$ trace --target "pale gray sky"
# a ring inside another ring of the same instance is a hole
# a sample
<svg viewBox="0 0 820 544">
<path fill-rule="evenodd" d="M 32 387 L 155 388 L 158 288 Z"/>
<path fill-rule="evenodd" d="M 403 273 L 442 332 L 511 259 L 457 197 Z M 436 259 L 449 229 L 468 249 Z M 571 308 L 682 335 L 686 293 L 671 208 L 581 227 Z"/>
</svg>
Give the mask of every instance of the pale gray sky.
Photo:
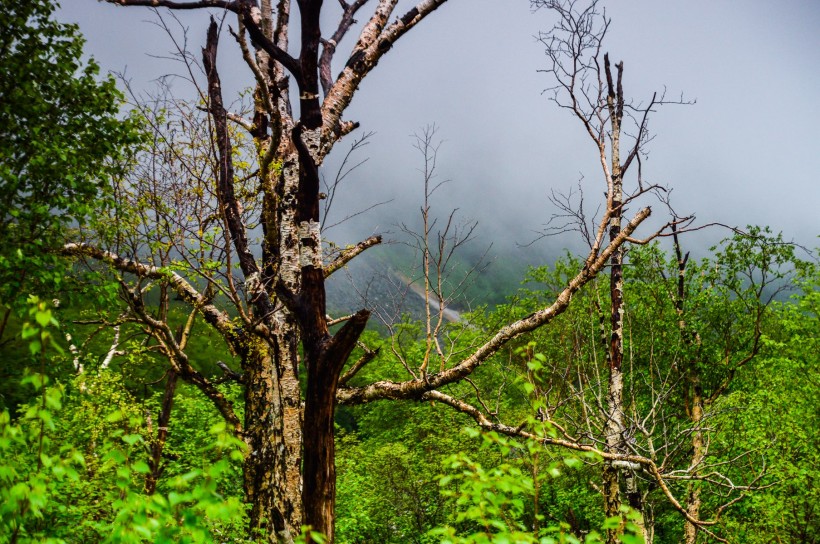
<svg viewBox="0 0 820 544">
<path fill-rule="evenodd" d="M 818 174 L 820 170 L 820 2 L 813 0 L 747 1 L 711 0 L 612 0 L 603 3 L 613 20 L 606 50 L 625 63 L 624 92 L 639 101 L 666 87 L 670 95 L 698 100 L 696 105 L 662 107 L 649 126 L 656 136 L 643 172 L 646 178 L 673 187 L 676 209 L 696 213 L 700 223 L 719 221 L 733 225 L 766 224 L 813 248 L 820 233 Z M 458 206 L 465 215 L 480 220 L 485 238 L 524 240 L 554 212 L 546 198 L 550 189 L 568 189 L 584 174 L 590 202 L 601 192 L 594 150 L 578 123 L 541 94 L 549 84 L 542 47 L 533 36 L 551 27 L 553 18 L 548 11 L 531 12 L 528 0 L 451 0 L 402 39 L 365 81 L 346 116 L 376 134 L 366 152 L 370 160 L 351 181 L 341 205 L 349 208 L 395 196 L 392 204 L 350 223 L 343 237 L 394 229 L 390 223 L 399 218 L 409 221 L 419 206 L 418 158 L 409 135 L 434 122 L 445 142 L 440 155 L 441 177 L 451 179 L 438 205 L 442 210 Z M 119 8 L 92 0 L 62 0 L 61 19 L 78 23 L 88 41 L 87 49 L 105 70 L 126 71 L 137 87 L 148 87 L 152 79 L 177 68 L 150 55 L 163 55 L 172 47 L 166 35 L 146 21 L 155 18 L 146 8 Z M 245 66 L 238 61 L 236 44 L 226 38 L 220 52 L 222 80 L 238 88 L 249 83 Z M 198 54 L 208 22 L 201 13 L 175 12 L 189 30 L 190 48 Z M 337 52 L 337 62 L 343 63 L 350 39 Z M 717 233 L 699 238 L 710 242 L 724 235 Z M 326 1 L 329 11 L 337 2 Z M 339 143 L 336 154 L 348 145 Z"/>
</svg>

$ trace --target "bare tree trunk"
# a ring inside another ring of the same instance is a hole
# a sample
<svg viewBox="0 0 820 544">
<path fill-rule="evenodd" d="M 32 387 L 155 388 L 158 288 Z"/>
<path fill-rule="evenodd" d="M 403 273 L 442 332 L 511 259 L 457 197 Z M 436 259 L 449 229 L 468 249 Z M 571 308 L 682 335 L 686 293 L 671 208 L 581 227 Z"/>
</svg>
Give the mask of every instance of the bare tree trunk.
<svg viewBox="0 0 820 544">
<path fill-rule="evenodd" d="M 652 544 L 653 538 L 653 533 L 651 523 L 646 514 L 644 499 L 643 495 L 638 485 L 638 478 L 635 470 L 630 468 L 626 474 L 625 479 L 625 493 L 629 507 L 636 512 L 640 513 L 640 517 L 636 521 L 639 531 L 643 538 L 645 544 Z"/>
<path fill-rule="evenodd" d="M 624 290 L 623 265 L 624 249 L 620 246 L 612 255 L 610 262 L 610 322 L 611 332 L 607 354 L 609 374 L 605 431 L 606 451 L 616 454 L 628 454 L 625 435 L 626 431 L 623 400 L 624 394 L 623 354 L 624 322 Z M 609 56 L 604 55 L 604 64 L 607 86 L 606 102 L 610 117 L 611 139 L 610 175 L 611 193 L 609 232 L 610 243 L 621 234 L 623 213 L 623 169 L 621 165 L 620 147 L 621 123 L 623 118 L 624 100 L 622 85 L 623 63 L 616 64 L 617 79 L 613 79 Z M 604 466 L 603 487 L 606 517 L 621 516 L 620 477 L 623 472 L 629 506 L 641 514 L 641 519 L 638 524 L 646 540 L 646 532 L 643 517 L 643 501 L 633 466 L 615 467 L 609 462 Z M 623 530 L 623 522 L 619 528 L 607 530 L 607 543 L 616 544 L 619 540 L 618 536 Z"/>
<path fill-rule="evenodd" d="M 604 501 L 604 513 L 607 518 L 617 517 L 621 515 L 620 509 L 621 505 L 619 482 L 619 469 L 614 466 L 611 462 L 606 462 L 603 467 L 602 484 L 602 490 Z M 617 449 L 617 445 L 620 435 L 615 429 L 618 423 L 614 419 L 615 413 L 609 411 L 608 417 L 614 421 L 607 424 L 607 451 L 612 452 Z M 615 544 L 619 542 L 618 536 L 622 533 L 622 526 L 615 529 L 608 529 L 606 540 L 607 544 Z M 617 410 L 617 405 L 613 402 L 612 393 L 610 391 L 610 402 L 607 410 Z M 609 386 L 613 385 L 612 379 Z"/>
<path fill-rule="evenodd" d="M 623 374 L 622 370 L 623 350 L 623 317 L 624 311 L 623 288 L 623 248 L 619 247 L 612 255 L 610 261 L 610 336 L 607 356 L 608 366 L 608 388 L 605 430 L 606 451 L 612 453 L 623 453 L 624 428 L 623 397 Z M 609 235 L 610 243 L 617 238 L 621 231 L 623 191 L 623 183 L 620 164 L 619 141 L 623 101 L 621 86 L 622 63 L 617 65 L 618 71 L 617 91 L 613 83 L 609 58 L 605 55 L 605 68 L 608 84 L 607 104 L 610 112 L 612 154 L 611 155 L 611 215 L 609 225 Z M 605 463 L 603 473 L 603 482 L 604 510 L 607 518 L 619 516 L 621 504 L 619 482 L 619 470 L 610 463 Z M 616 544 L 623 527 L 607 530 L 606 544 Z"/>
<path fill-rule="evenodd" d="M 276 358 L 271 357 L 270 347 L 259 340 L 252 346 L 243 363 L 245 386 L 245 419 L 244 436 L 249 448 L 244 465 L 244 488 L 247 501 L 250 505 L 250 531 L 262 531 L 270 542 L 291 542 L 301 531 L 302 517 L 301 480 L 302 446 L 301 437 L 302 417 L 300 391 L 296 367 L 297 345 L 293 324 L 288 335 L 286 325 L 275 339 Z"/>
<path fill-rule="evenodd" d="M 692 441 L 692 455 L 689 470 L 692 475 L 697 474 L 698 469 L 706 455 L 704 436 L 701 426 L 703 418 L 705 401 L 696 361 L 690 360 L 687 365 L 687 385 L 689 389 L 688 398 L 690 406 L 689 416 L 693 426 Z M 678 266 L 677 289 L 675 300 L 676 311 L 679 317 L 679 327 L 684 345 L 691 348 L 697 341 L 696 333 L 689 330 L 684 313 L 685 309 L 686 291 L 685 275 L 689 254 L 684 255 L 679 240 L 677 229 L 673 227 L 674 248 Z M 691 481 L 688 486 L 685 505 L 687 513 L 691 519 L 699 520 L 701 503 L 700 488 L 700 482 Z M 684 521 L 684 544 L 695 544 L 697 540 L 698 527 L 691 522 Z"/>
<path fill-rule="evenodd" d="M 610 262 L 611 332 L 608 356 L 608 388 L 606 412 L 605 435 L 606 451 L 610 453 L 622 453 L 624 428 L 623 399 L 623 374 L 621 365 L 623 353 L 622 339 L 623 335 L 623 298 L 623 282 L 621 266 L 623 253 L 620 249 L 614 253 Z M 620 470 L 610 462 L 604 463 L 602 487 L 605 517 L 609 518 L 621 516 L 620 477 Z M 623 527 L 607 530 L 606 544 L 617 544 Z M 621 221 L 613 219 L 614 224 L 610 229 L 610 237 L 619 231 Z"/>
<path fill-rule="evenodd" d="M 335 526 L 336 477 L 334 432 L 333 425 L 339 376 L 343 366 L 365 326 L 370 314 L 364 310 L 354 315 L 335 336 L 316 344 L 314 349 L 310 349 L 306 358 L 308 382 L 305 404 L 305 422 L 303 434 L 305 456 L 303 472 L 304 483 L 302 492 L 305 519 L 312 529 L 326 536 L 328 544 L 332 544 Z"/>
<path fill-rule="evenodd" d="M 704 401 L 699 376 L 693 374 L 690 378 L 692 391 L 691 395 L 691 420 L 693 425 L 692 442 L 692 456 L 689 471 L 692 476 L 697 475 L 699 468 L 705 457 L 706 451 L 704 437 L 701 427 L 704 411 Z M 686 511 L 692 519 L 700 520 L 701 494 L 700 481 L 692 481 L 688 484 L 686 503 Z M 698 528 L 686 520 L 684 528 L 684 544 L 695 544 L 697 540 Z"/>
<path fill-rule="evenodd" d="M 298 155 L 299 173 L 294 211 L 290 230 L 282 223 L 287 236 L 283 236 L 283 254 L 288 250 L 287 237 L 295 235 L 299 251 L 298 270 L 299 290 L 289 289 L 286 281 L 281 283 L 278 294 L 298 322 L 307 374 L 307 386 L 302 433 L 304 458 L 303 467 L 302 505 L 304 510 L 304 523 L 324 535 L 328 544 L 332 544 L 334 535 L 336 483 L 334 432 L 333 423 L 339 378 L 343 367 L 365 327 L 370 315 L 370 311 L 362 310 L 350 317 L 334 336 L 330 334 L 327 321 L 325 283 L 320 225 L 319 189 L 320 183 L 318 168 L 320 159 L 321 118 L 313 122 L 309 116 L 303 125 L 297 124 L 290 136 Z M 304 98 L 302 104 L 303 112 L 306 105 Z"/>
<path fill-rule="evenodd" d="M 156 486 L 163 469 L 162 464 L 162 456 L 168 433 L 178 375 L 173 366 L 167 371 L 164 393 L 157 424 L 157 432 L 156 437 L 151 444 L 151 454 L 148 462 L 150 470 L 146 476 L 145 487 L 145 494 L 152 495 L 156 490 Z M 169 308 L 169 298 L 168 285 L 164 282 L 160 289 L 160 296 L 159 319 L 166 322 Z M 115 327 L 115 336 L 111 347 L 101 365 L 101 369 L 106 369 L 110 363 L 118 345 L 120 332 L 119 327 Z M 163 265 L 167 264 L 167 255 L 161 254 Z M 178 340 L 182 340 L 182 329 L 177 334 Z"/>
</svg>

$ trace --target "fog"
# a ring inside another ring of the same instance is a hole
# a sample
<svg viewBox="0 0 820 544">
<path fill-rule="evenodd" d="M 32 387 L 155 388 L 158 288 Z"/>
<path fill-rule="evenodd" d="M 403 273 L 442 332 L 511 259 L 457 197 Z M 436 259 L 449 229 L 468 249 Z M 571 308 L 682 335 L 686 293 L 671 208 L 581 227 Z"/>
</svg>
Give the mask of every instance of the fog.
<svg viewBox="0 0 820 544">
<path fill-rule="evenodd" d="M 527 0 L 451 0 L 399 41 L 364 81 L 345 118 L 361 122 L 361 128 L 339 144 L 324 166 L 324 175 L 330 180 L 352 140 L 363 133 L 374 132 L 358 158 L 369 159 L 344 182 L 329 222 L 378 202 L 389 202 L 332 230 L 328 235 L 346 243 L 376 232 L 396 233 L 398 222 L 412 223 L 422 199 L 421 157 L 413 147 L 413 134 L 434 123 L 443 142 L 439 152 L 439 180 L 448 180 L 432 204 L 440 214 L 457 207 L 460 215 L 480 222 L 478 243 L 506 249 L 534 263 L 567 247 L 578 247 L 579 239 L 571 234 L 519 248 L 534 239 L 556 209 L 548 202 L 550 191 L 567 191 L 582 181 L 589 206 L 603 193 L 595 148 L 576 119 L 550 102 L 543 90 L 551 85 L 541 44 L 534 38 L 540 30 L 549 30 L 554 20 L 549 11 L 532 11 Z M 696 102 L 692 105 L 659 107 L 649 126 L 655 136 L 642 170 L 646 180 L 672 187 L 676 211 L 696 214 L 698 224 L 721 222 L 729 225 L 764 224 L 807 246 L 816 247 L 819 228 L 820 192 L 815 178 L 820 171 L 819 110 L 820 85 L 820 3 L 812 1 L 763 2 L 629 0 L 603 3 L 612 21 L 605 49 L 615 61 L 624 60 L 624 93 L 638 103 L 647 101 L 655 90 Z M 182 70 L 180 65 L 161 58 L 174 47 L 165 32 L 155 26 L 156 16 L 145 8 L 119 8 L 92 0 L 64 0 L 60 19 L 78 23 L 88 41 L 87 50 L 106 71 L 125 72 L 136 89 L 150 88 L 155 77 Z M 237 90 L 251 83 L 234 41 L 225 35 L 220 52 L 220 69 L 225 87 Z M 203 13 L 175 12 L 182 26 L 188 26 L 189 49 L 198 56 L 208 21 Z M 705 247 L 728 234 L 726 230 L 712 229 L 691 235 L 690 246 Z M 341 66 L 355 37 L 355 32 L 338 47 L 336 65 Z M 328 1 L 328 29 L 337 3 Z M 654 206 L 658 220 L 666 220 L 662 206 Z M 191 91 L 181 80 L 176 84 L 182 93 Z M 163 11 L 171 27 L 178 24 Z"/>
</svg>

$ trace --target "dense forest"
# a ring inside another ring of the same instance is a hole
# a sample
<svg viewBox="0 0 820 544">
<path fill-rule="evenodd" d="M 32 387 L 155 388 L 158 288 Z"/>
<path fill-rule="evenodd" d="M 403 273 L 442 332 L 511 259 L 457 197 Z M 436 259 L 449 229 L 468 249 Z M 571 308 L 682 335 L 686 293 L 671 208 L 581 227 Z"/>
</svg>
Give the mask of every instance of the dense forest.
<svg viewBox="0 0 820 544">
<path fill-rule="evenodd" d="M 338 173 L 319 175 L 326 155 L 347 135 L 358 153 L 366 140 L 343 115 L 360 84 L 397 42 L 447 0 L 423 0 L 399 14 L 396 0 L 340 0 L 331 36 L 320 32 L 321 0 L 299 0 L 291 17 L 289 0 L 108 0 L 122 6 L 152 6 L 171 12 L 208 9 L 212 16 L 201 50 L 175 43 L 197 91 L 181 97 L 163 80 L 150 96 L 135 92 L 84 57 L 79 28 L 58 21 L 51 0 L 2 3 L 0 130 L 0 543 L 48 542 L 493 543 L 820 543 L 820 364 L 820 255 L 765 226 L 705 225 L 676 213 L 670 190 L 644 178 L 650 118 L 666 105 L 687 105 L 658 92 L 634 101 L 623 63 L 611 60 L 604 43 L 610 22 L 598 1 L 531 0 L 532 9 L 549 11 L 556 25 L 539 36 L 549 76 L 551 105 L 576 121 L 600 170 L 569 193 L 552 192 L 553 217 L 540 236 L 565 236 L 579 252 L 566 251 L 516 277 L 475 240 L 476 226 L 437 200 L 440 141 L 434 127 L 420 128 L 415 138 L 422 203 L 417 220 L 399 225 L 398 244 L 384 248 L 380 234 L 343 246 L 323 237 L 328 209 L 358 160 L 345 158 Z M 217 52 L 248 68 L 256 84 L 236 101 L 222 97 Z M 693 256 L 705 228 L 725 236 L 701 258 Z M 344 62 L 333 61 L 336 50 L 350 30 L 359 34 Z M 365 276 L 353 261 L 367 260 L 382 273 Z"/>
</svg>

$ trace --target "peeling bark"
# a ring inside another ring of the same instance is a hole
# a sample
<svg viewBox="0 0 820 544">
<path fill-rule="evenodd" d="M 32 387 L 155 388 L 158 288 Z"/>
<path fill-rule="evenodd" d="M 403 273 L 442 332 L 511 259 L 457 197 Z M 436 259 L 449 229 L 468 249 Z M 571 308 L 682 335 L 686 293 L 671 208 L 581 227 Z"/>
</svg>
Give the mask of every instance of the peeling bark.
<svg viewBox="0 0 820 544">
<path fill-rule="evenodd" d="M 301 479 L 302 449 L 301 434 L 302 422 L 301 395 L 296 367 L 296 336 L 293 324 L 280 328 L 275 362 L 267 343 L 255 341 L 243 363 L 245 386 L 245 424 L 244 435 L 248 448 L 244 466 L 244 487 L 247 500 L 251 506 L 249 514 L 251 530 L 264 530 L 270 542 L 290 542 L 300 533 L 302 521 Z"/>
<path fill-rule="evenodd" d="M 607 354 L 608 372 L 608 389 L 604 431 L 607 451 L 614 454 L 624 453 L 624 429 L 623 396 L 624 378 L 622 370 L 623 350 L 623 322 L 624 312 L 623 283 L 623 249 L 621 245 L 612 255 L 610 262 L 610 336 Z M 622 115 L 623 96 L 620 87 L 620 81 L 623 64 L 618 64 L 618 90 L 613 85 L 609 56 L 605 55 L 605 72 L 608 84 L 607 105 L 610 114 L 611 140 L 611 173 L 608 182 L 611 188 L 610 201 L 609 239 L 611 244 L 621 232 L 623 185 L 620 161 L 620 126 Z M 603 467 L 602 486 L 605 514 L 608 518 L 621 516 L 620 470 L 608 462 Z M 606 540 L 607 544 L 617 544 L 619 537 L 623 530 L 623 523 L 619 528 L 607 530 Z"/>
<path fill-rule="evenodd" d="M 610 336 L 607 354 L 608 378 L 607 402 L 604 427 L 606 450 L 612 454 L 627 455 L 625 415 L 624 410 L 624 375 L 622 367 L 623 359 L 624 319 L 625 309 L 623 267 L 624 251 L 621 245 L 613 254 L 610 261 Z M 610 243 L 620 235 L 622 228 L 624 194 L 623 187 L 623 174 L 629 164 L 621 165 L 620 143 L 624 104 L 624 98 L 622 85 L 623 63 L 616 64 L 617 75 L 614 79 L 608 54 L 604 54 L 604 72 L 606 80 L 606 107 L 609 114 L 610 138 L 609 201 L 610 218 L 608 227 Z M 647 537 L 641 494 L 637 484 L 637 476 L 632 468 L 618 468 L 607 462 L 603 467 L 602 486 L 605 515 L 609 517 L 624 516 L 621 512 L 621 481 L 625 484 L 628 504 L 640 514 L 641 520 L 638 524 L 645 542 Z M 606 544 L 617 544 L 625 522 L 623 519 L 620 528 L 607 530 Z"/>
</svg>

